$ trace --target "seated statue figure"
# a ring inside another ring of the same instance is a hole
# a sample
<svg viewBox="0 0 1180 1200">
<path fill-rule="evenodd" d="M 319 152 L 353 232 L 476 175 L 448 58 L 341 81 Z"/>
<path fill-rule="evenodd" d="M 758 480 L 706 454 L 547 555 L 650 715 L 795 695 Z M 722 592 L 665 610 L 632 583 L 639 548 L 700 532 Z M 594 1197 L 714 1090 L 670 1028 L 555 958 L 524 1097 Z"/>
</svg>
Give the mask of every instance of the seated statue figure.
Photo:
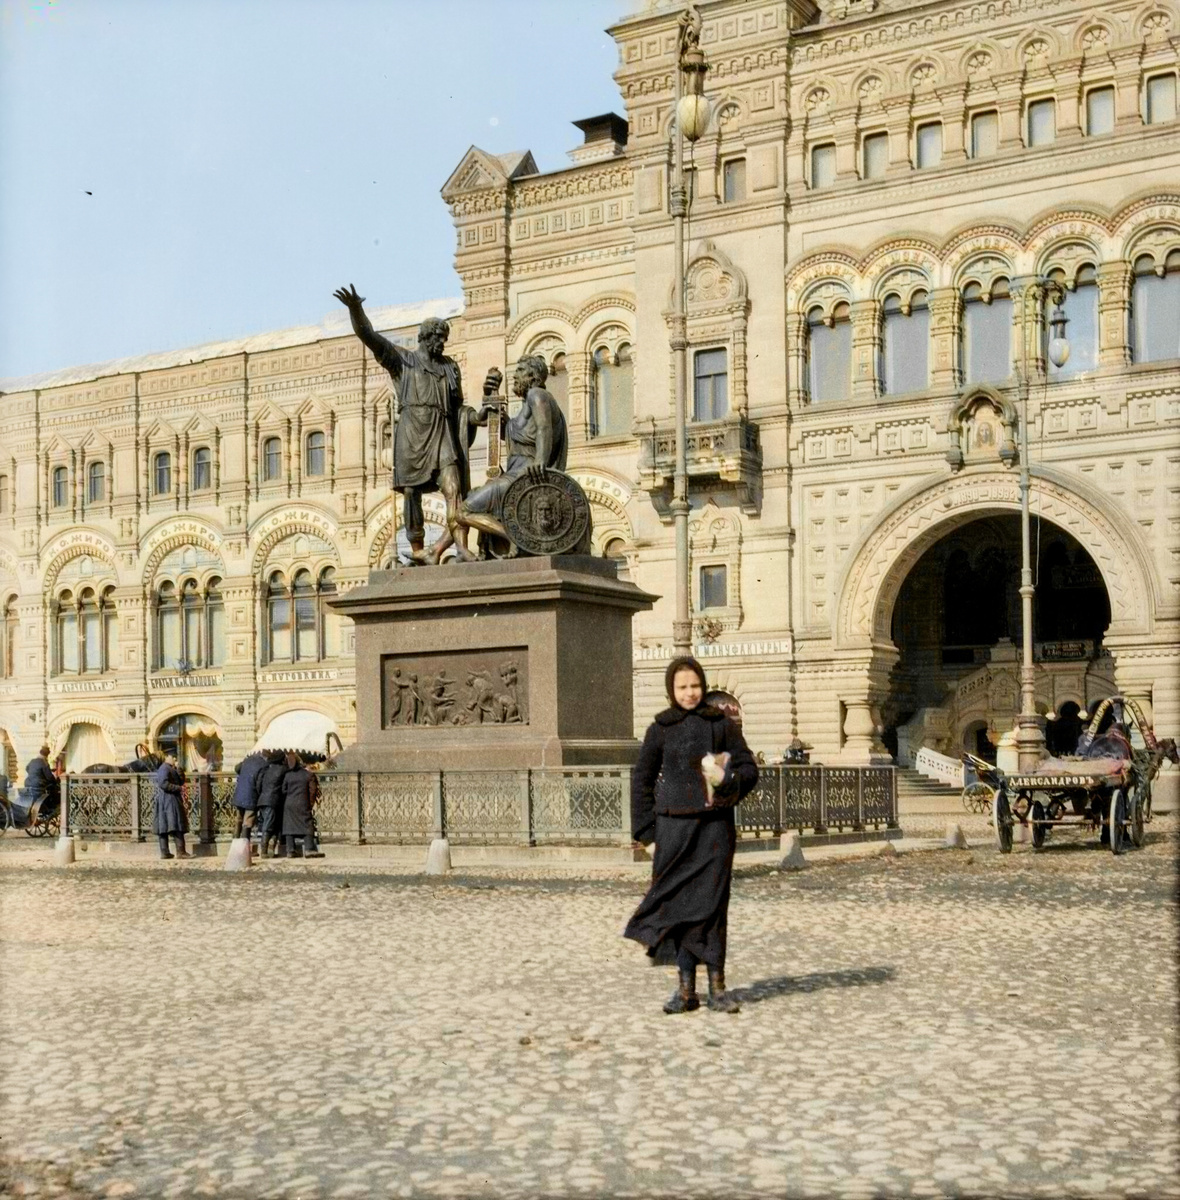
<svg viewBox="0 0 1180 1200">
<path fill-rule="evenodd" d="M 514 373 L 513 390 L 523 401 L 519 410 L 506 424 L 507 458 L 504 472 L 468 494 L 459 506 L 455 524 L 456 556 L 462 561 L 470 561 L 477 557 L 467 547 L 467 529 L 472 528 L 487 536 L 502 539 L 511 545 L 511 540 L 503 523 L 503 504 L 505 495 L 513 482 L 533 466 L 565 471 L 567 452 L 567 431 L 565 418 L 554 398 L 544 387 L 549 372 L 541 356 L 526 356 L 518 362 Z M 506 557 L 514 557 L 517 551 L 513 545 Z"/>
</svg>

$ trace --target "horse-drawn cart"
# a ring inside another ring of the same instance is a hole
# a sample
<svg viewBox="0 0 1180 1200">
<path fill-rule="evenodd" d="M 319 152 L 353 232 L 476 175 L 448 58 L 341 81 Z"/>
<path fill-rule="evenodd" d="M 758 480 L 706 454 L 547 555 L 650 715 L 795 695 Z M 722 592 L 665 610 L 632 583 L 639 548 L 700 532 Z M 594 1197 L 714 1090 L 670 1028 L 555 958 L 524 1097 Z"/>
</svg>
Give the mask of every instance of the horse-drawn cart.
<svg viewBox="0 0 1180 1200">
<path fill-rule="evenodd" d="M 1163 760 L 1180 761 L 1174 739 L 1157 740 L 1136 702 L 1116 695 L 1100 703 L 1080 740 L 1077 755 L 1045 759 L 1034 770 L 1009 774 L 996 772 L 997 784 L 992 799 L 992 820 L 1000 852 L 1011 852 L 1016 824 L 1030 828 L 1033 849 L 1041 850 L 1053 828 L 1071 825 L 1100 830 L 1100 839 L 1116 854 L 1122 854 L 1128 842 L 1139 848 L 1145 841 L 1145 825 L 1151 821 L 1151 785 Z"/>
</svg>

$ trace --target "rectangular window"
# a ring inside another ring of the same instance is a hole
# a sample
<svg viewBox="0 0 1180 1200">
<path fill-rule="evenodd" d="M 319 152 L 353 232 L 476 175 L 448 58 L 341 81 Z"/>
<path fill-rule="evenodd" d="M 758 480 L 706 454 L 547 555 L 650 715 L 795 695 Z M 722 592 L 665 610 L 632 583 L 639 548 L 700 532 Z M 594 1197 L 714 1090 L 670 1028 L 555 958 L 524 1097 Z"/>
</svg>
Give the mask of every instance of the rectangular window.
<svg viewBox="0 0 1180 1200">
<path fill-rule="evenodd" d="M 1145 119 L 1148 124 L 1167 122 L 1175 119 L 1177 114 L 1177 81 L 1174 73 L 1152 77 L 1147 80 L 1145 91 Z"/>
<path fill-rule="evenodd" d="M 68 476 L 66 468 L 58 467 L 53 470 L 52 481 L 52 502 L 54 507 L 65 507 L 68 502 Z"/>
<path fill-rule="evenodd" d="M 919 126 L 916 131 L 915 148 L 916 166 L 920 169 L 935 167 L 941 163 L 943 140 L 941 121 Z"/>
<path fill-rule="evenodd" d="M 103 463 L 92 463 L 88 470 L 88 503 L 97 503 L 105 500 L 105 468 Z"/>
<path fill-rule="evenodd" d="M 276 598 L 271 601 L 270 625 L 271 623 L 270 650 L 272 660 L 291 660 L 290 600 L 286 598 Z"/>
<path fill-rule="evenodd" d="M 700 609 L 703 610 L 727 607 L 727 567 L 722 565 L 701 566 L 699 574 L 700 596 Z"/>
<path fill-rule="evenodd" d="M 889 153 L 889 137 L 887 133 L 875 133 L 864 137 L 862 144 L 862 170 L 864 179 L 874 179 L 883 177 L 886 173 L 888 167 Z"/>
<path fill-rule="evenodd" d="M 172 489 L 171 478 L 171 464 L 170 457 L 166 452 L 156 455 L 154 470 L 154 492 L 158 495 L 165 495 L 170 493 Z"/>
<path fill-rule="evenodd" d="M 98 609 L 83 609 L 83 649 L 84 657 L 83 670 L 97 672 L 102 670 L 101 620 Z"/>
<path fill-rule="evenodd" d="M 297 596 L 295 600 L 296 634 L 297 658 L 304 661 L 316 660 L 316 626 L 314 597 Z"/>
<path fill-rule="evenodd" d="M 193 465 L 193 481 L 192 486 L 193 490 L 204 490 L 212 487 L 211 452 L 205 448 L 195 451 Z"/>
<path fill-rule="evenodd" d="M 697 351 L 694 357 L 694 404 L 693 419 L 699 421 L 719 420 L 728 412 L 727 378 L 727 353 L 725 349 Z"/>
<path fill-rule="evenodd" d="M 1091 89 L 1086 96 L 1086 136 L 1096 136 L 1113 133 L 1115 120 L 1115 92 L 1113 86 Z"/>
<path fill-rule="evenodd" d="M 176 669 L 181 658 L 181 616 L 179 608 L 171 607 L 160 611 L 159 615 L 161 651 L 160 664 L 163 669 Z"/>
<path fill-rule="evenodd" d="M 728 203 L 740 202 L 746 200 L 746 161 L 743 157 L 725 162 L 723 168 L 723 202 Z"/>
<path fill-rule="evenodd" d="M 835 182 L 836 170 L 836 148 L 834 144 L 826 144 L 813 147 L 811 151 L 811 188 L 822 188 L 830 186 Z"/>
<path fill-rule="evenodd" d="M 1029 103 L 1027 110 L 1027 146 L 1037 147 L 1053 144 L 1056 136 L 1055 113 L 1055 99 L 1043 99 Z"/>
<path fill-rule="evenodd" d="M 314 432 L 308 435 L 306 446 L 306 462 L 305 473 L 309 476 L 322 476 L 325 472 L 325 435 L 321 432 Z"/>
<path fill-rule="evenodd" d="M 78 621 L 76 611 L 66 611 L 62 616 L 60 623 L 61 637 L 60 650 L 61 668 L 63 672 L 77 673 L 79 668 Z"/>
<path fill-rule="evenodd" d="M 998 113 L 994 111 L 975 113 L 971 119 L 971 157 L 975 159 L 995 155 L 999 148 L 999 134 Z"/>
</svg>

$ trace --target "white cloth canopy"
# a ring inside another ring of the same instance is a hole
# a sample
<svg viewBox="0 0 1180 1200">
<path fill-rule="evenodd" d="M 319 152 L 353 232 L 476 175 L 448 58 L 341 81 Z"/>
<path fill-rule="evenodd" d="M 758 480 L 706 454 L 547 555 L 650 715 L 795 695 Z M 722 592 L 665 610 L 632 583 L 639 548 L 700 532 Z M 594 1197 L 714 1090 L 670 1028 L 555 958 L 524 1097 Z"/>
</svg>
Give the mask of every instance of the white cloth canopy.
<svg viewBox="0 0 1180 1200">
<path fill-rule="evenodd" d="M 327 754 L 329 733 L 338 735 L 337 726 L 331 718 L 312 710 L 293 710 L 275 717 L 253 747 L 253 751 L 289 750 L 304 753 Z"/>
<path fill-rule="evenodd" d="M 73 772 L 79 772 L 91 765 L 102 763 L 116 764 L 117 760 L 109 739 L 102 728 L 92 723 L 78 723 L 71 726 L 64 748 L 66 770 Z"/>
</svg>

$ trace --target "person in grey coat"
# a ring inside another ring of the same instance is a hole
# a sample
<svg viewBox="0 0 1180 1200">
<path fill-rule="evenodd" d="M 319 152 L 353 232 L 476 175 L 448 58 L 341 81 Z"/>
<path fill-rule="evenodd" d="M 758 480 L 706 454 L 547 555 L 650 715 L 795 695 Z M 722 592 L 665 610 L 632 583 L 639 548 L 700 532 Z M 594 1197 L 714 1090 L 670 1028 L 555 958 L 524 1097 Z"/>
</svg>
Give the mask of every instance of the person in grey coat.
<svg viewBox="0 0 1180 1200">
<path fill-rule="evenodd" d="M 260 752 L 253 752 L 233 768 L 237 777 L 233 799 L 233 803 L 237 811 L 237 822 L 234 838 L 249 837 L 250 830 L 254 823 L 257 804 L 255 786 L 257 777 L 266 767 L 268 763 L 267 756 Z"/>
<path fill-rule="evenodd" d="M 265 768 L 259 772 L 255 779 L 255 792 L 258 815 L 257 823 L 260 833 L 262 858 L 271 857 L 271 843 L 275 843 L 276 856 L 282 828 L 282 813 L 284 800 L 283 781 L 287 772 L 286 757 L 280 750 L 268 753 L 268 762 Z"/>
<path fill-rule="evenodd" d="M 169 835 L 176 839 L 176 857 L 182 859 L 191 857 L 186 849 L 184 836 L 188 829 L 188 822 L 183 799 L 183 777 L 178 768 L 177 756 L 173 751 L 165 755 L 164 760 L 153 776 L 155 790 L 153 828 L 158 838 L 161 858 L 170 860 L 175 856 L 169 852 Z"/>
<path fill-rule="evenodd" d="M 318 793 L 318 786 L 315 778 L 295 753 L 287 753 L 288 770 L 283 779 L 284 802 L 283 806 L 282 829 L 288 857 L 294 857 L 296 838 L 302 838 L 304 858 L 324 856 L 315 848 L 313 806 Z"/>
</svg>

